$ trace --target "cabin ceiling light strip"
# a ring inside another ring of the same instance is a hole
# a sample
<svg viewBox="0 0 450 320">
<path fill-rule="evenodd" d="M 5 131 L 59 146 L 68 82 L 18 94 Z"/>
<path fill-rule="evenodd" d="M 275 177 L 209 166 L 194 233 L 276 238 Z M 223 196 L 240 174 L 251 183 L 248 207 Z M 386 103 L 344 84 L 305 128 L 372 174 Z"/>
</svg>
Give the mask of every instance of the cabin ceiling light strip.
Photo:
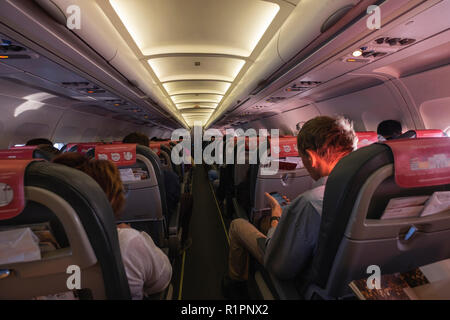
<svg viewBox="0 0 450 320">
<path fill-rule="evenodd" d="M 241 71 L 254 50 L 280 10 L 280 6 L 273 2 L 258 0 L 192 0 L 188 1 L 170 0 L 109 0 L 112 7 L 141 52 L 141 59 L 147 59 L 149 65 L 174 104 L 193 102 L 220 104 L 232 84 Z M 208 98 L 204 97 L 195 100 L 194 94 L 207 94 Z"/>
<path fill-rule="evenodd" d="M 180 110 L 188 108 L 199 108 L 197 109 L 208 108 L 213 109 L 217 108 L 218 104 L 216 103 L 195 102 L 194 102 L 191 102 L 187 103 L 182 103 L 176 104 L 177 109 Z"/>
<path fill-rule="evenodd" d="M 280 9 L 279 4 L 258 0 L 191 0 L 187 1 L 173 0 L 110 0 L 110 3 L 144 56 L 149 55 L 177 53 L 201 53 L 234 55 L 246 57 L 250 56 L 253 51 L 270 25 Z"/>
<path fill-rule="evenodd" d="M 200 102 L 218 104 L 223 98 L 224 97 L 220 95 L 208 94 L 189 94 L 185 95 L 179 95 L 170 97 L 175 104 L 183 103 L 196 102 Z"/>
<path fill-rule="evenodd" d="M 175 57 L 170 57 L 151 59 L 148 62 L 150 66 L 160 81 L 161 82 L 168 82 L 180 80 L 198 80 L 223 81 L 232 82 L 240 72 L 246 61 L 242 59 L 223 57 L 218 58 L 212 57 L 199 57 L 185 56 L 181 57 L 177 56 Z M 199 62 L 199 66 L 195 64 Z"/>
<path fill-rule="evenodd" d="M 231 82 L 211 81 L 179 81 L 162 83 L 169 95 L 173 95 L 195 93 L 204 93 L 219 94 L 223 95 L 227 92 L 231 85 Z"/>
</svg>

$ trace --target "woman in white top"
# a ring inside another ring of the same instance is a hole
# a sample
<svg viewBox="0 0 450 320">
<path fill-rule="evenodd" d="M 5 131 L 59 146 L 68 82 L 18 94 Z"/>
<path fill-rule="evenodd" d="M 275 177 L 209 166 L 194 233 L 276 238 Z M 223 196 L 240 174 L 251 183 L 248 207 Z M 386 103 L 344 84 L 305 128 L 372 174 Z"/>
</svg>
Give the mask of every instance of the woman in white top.
<svg viewBox="0 0 450 320">
<path fill-rule="evenodd" d="M 172 268 L 168 258 L 164 252 L 154 244 L 153 240 L 147 233 L 136 230 L 125 224 L 118 225 L 118 234 L 121 254 L 128 280 L 132 297 L 134 299 L 142 299 L 144 294 L 149 295 L 163 291 L 170 284 L 172 273 Z"/>
<path fill-rule="evenodd" d="M 133 299 L 142 299 L 144 295 L 148 295 L 163 291 L 170 284 L 172 273 L 172 268 L 168 257 L 154 243 L 152 239 L 147 233 L 138 231 L 125 224 L 120 224 L 117 227 L 120 250 L 130 289 L 131 295 Z M 125 198 L 123 192 L 123 187 L 119 172 L 116 166 L 111 162 L 104 160 L 90 160 L 78 153 L 65 153 L 53 159 L 53 162 L 66 165 L 82 171 L 91 176 L 102 188 L 106 194 L 112 206 L 116 219 L 119 217 L 125 203 Z"/>
</svg>

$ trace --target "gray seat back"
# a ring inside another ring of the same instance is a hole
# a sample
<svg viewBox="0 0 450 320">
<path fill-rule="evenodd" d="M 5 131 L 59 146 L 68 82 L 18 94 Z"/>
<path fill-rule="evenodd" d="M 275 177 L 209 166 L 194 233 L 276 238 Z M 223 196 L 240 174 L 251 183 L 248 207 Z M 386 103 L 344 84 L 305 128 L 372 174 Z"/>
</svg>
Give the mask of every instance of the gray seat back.
<svg viewBox="0 0 450 320">
<path fill-rule="evenodd" d="M 390 199 L 409 196 L 430 195 L 435 191 L 450 191 L 450 180 L 443 184 L 410 188 L 400 187 L 396 182 L 393 156 L 390 147 L 384 144 L 374 144 L 353 153 L 341 160 L 330 175 L 326 186 L 321 224 L 317 249 L 309 273 L 307 298 L 314 290 L 321 291 L 322 296 L 336 298 L 350 293 L 349 283 L 353 280 L 368 278 L 367 268 L 372 265 L 380 266 L 382 274 L 409 271 L 417 267 L 450 258 L 450 248 L 447 244 L 450 237 L 450 211 L 427 217 L 380 220 L 381 215 Z M 414 237 L 408 240 L 403 240 L 412 225 L 418 229 Z M 396 142 L 424 143 L 423 139 L 398 141 Z"/>
<path fill-rule="evenodd" d="M 305 168 L 300 168 L 293 170 L 279 170 L 277 174 L 273 175 L 264 175 L 260 167 L 259 167 L 255 188 L 254 210 L 262 210 L 269 207 L 264 194 L 266 192 L 268 193 L 276 191 L 292 200 L 296 198 L 297 196 L 310 189 L 313 183 L 313 180 Z"/>
<path fill-rule="evenodd" d="M 92 178 L 80 171 L 61 165 L 41 161 L 30 163 L 26 168 L 24 176 L 25 208 L 17 216 L 0 221 L 0 228 L 15 228 L 19 226 L 48 222 L 54 231 L 55 237 L 61 247 L 55 251 L 43 252 L 41 260 L 14 263 L 0 266 L 0 269 L 12 271 L 8 277 L 1 279 L 0 299 L 27 299 L 70 291 L 67 286 L 68 277 L 67 270 L 70 265 L 80 266 L 81 287 L 90 299 L 131 299 L 128 282 L 122 261 L 115 222 L 111 206 L 102 189 Z"/>
<path fill-rule="evenodd" d="M 150 234 L 152 238 L 158 246 L 162 247 L 167 236 L 167 212 L 165 190 L 163 174 L 159 158 L 155 153 L 145 146 L 136 145 L 136 163 L 132 165 L 119 167 L 119 169 L 139 168 L 148 174 L 146 179 L 134 181 L 123 181 L 125 191 L 126 203 L 123 211 L 118 222 L 131 223 L 134 228 L 144 231 Z"/>
</svg>

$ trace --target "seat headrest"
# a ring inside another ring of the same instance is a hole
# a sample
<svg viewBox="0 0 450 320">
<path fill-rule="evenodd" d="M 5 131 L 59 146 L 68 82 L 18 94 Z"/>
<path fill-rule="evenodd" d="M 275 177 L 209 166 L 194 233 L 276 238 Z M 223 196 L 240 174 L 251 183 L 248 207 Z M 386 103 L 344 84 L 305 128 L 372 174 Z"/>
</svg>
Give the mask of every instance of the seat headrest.
<svg viewBox="0 0 450 320">
<path fill-rule="evenodd" d="M 392 153 L 387 145 L 376 143 L 355 151 L 340 160 L 331 173 L 328 178 L 325 190 L 322 215 L 316 254 L 314 256 L 311 267 L 310 280 L 319 286 L 325 288 L 336 254 L 348 223 L 355 200 L 361 188 L 371 174 L 380 168 L 388 164 L 393 163 L 393 158 Z"/>
<path fill-rule="evenodd" d="M 102 145 L 104 143 L 100 142 L 90 142 L 86 143 L 71 143 L 67 144 L 64 150 L 66 152 L 77 152 L 85 155 L 88 154 L 89 151 L 93 149 L 98 145 Z"/>
<path fill-rule="evenodd" d="M 415 130 L 417 139 L 418 138 L 422 138 L 439 137 L 444 137 L 445 135 L 443 131 L 438 129 L 429 129 L 427 130 Z"/>
<path fill-rule="evenodd" d="M 161 151 L 161 144 L 159 143 L 152 142 L 149 144 L 149 148 L 155 153 L 159 156 Z"/>
<path fill-rule="evenodd" d="M 102 189 L 92 177 L 78 170 L 63 165 L 42 161 L 34 161 L 27 166 L 25 173 L 25 186 L 37 187 L 52 192 L 64 199 L 73 208 L 81 222 L 101 267 L 106 293 L 108 299 L 129 299 L 130 295 L 128 282 L 120 253 L 120 249 L 114 215 L 110 203 Z"/>
<path fill-rule="evenodd" d="M 419 185 L 438 186 L 444 184 L 449 186 L 450 178 L 450 143 L 446 138 L 436 138 L 432 139 L 417 139 L 393 140 L 386 143 L 376 143 L 360 149 L 351 153 L 339 161 L 328 178 L 325 190 L 321 222 L 316 253 L 312 261 L 310 279 L 314 283 L 321 287 L 325 288 L 340 244 L 348 224 L 356 200 L 361 189 L 371 175 L 380 168 L 390 164 L 394 164 L 394 172 L 399 170 L 397 166 L 408 168 L 406 172 L 406 178 L 412 180 L 415 184 L 403 184 L 409 188 Z M 422 174 L 419 169 L 422 165 L 424 169 Z M 441 154 L 445 154 L 446 161 L 442 158 Z M 393 153 L 397 153 L 395 162 Z M 418 180 L 422 184 L 416 184 Z M 430 164 L 435 161 L 435 165 Z"/>
<path fill-rule="evenodd" d="M 51 161 L 55 155 L 51 152 L 42 149 L 37 146 L 26 146 L 22 147 L 13 147 L 7 150 L 0 150 L 0 159 L 42 159 L 47 161 Z"/>
<path fill-rule="evenodd" d="M 95 148 L 95 159 L 102 160 L 108 160 L 112 162 L 117 166 L 128 166 L 136 164 L 136 144 L 112 144 L 110 145 L 97 145 Z"/>
<path fill-rule="evenodd" d="M 280 137 L 278 146 L 276 146 L 273 139 L 269 138 L 271 150 L 271 153 L 272 157 L 277 158 L 295 157 L 299 157 L 299 155 L 297 143 L 297 137 L 292 136 L 286 137 L 288 136 L 284 137 Z"/>
<path fill-rule="evenodd" d="M 24 159 L 31 159 L 35 158 L 35 151 L 37 148 L 37 146 L 30 146 L 28 147 L 15 147 L 5 150 L 0 150 L 0 160 L 17 159 L 15 160 Z"/>
<path fill-rule="evenodd" d="M 21 213 L 25 207 L 24 181 L 25 171 L 28 166 L 33 160 L 27 159 L 29 160 L 0 160 L 0 220 L 4 220 L 13 218 Z"/>
<path fill-rule="evenodd" d="M 445 133 L 441 130 L 437 129 L 429 129 L 425 130 L 410 130 L 402 134 L 395 139 L 404 139 L 423 138 L 445 137 L 446 137 Z"/>
<path fill-rule="evenodd" d="M 356 132 L 356 135 L 358 139 L 358 142 L 357 149 L 367 146 L 374 143 L 378 142 L 378 135 L 376 132 L 372 132 L 368 131 L 370 132 Z"/>
<path fill-rule="evenodd" d="M 414 188 L 441 185 L 445 185 L 450 183 L 450 139 L 445 138 L 429 138 L 407 139 L 394 140 L 386 141 L 385 144 L 389 146 L 392 151 L 394 158 L 395 181 L 400 187 L 407 188 Z"/>
<path fill-rule="evenodd" d="M 410 130 L 406 132 L 397 137 L 396 139 L 413 139 L 417 137 L 416 131 L 414 130 Z"/>
</svg>

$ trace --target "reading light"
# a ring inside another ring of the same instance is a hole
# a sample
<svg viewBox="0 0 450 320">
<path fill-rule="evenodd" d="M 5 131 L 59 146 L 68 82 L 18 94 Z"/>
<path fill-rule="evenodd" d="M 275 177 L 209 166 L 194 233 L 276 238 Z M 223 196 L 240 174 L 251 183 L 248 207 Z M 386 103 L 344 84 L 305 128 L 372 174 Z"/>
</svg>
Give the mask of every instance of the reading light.
<svg viewBox="0 0 450 320">
<path fill-rule="evenodd" d="M 363 54 L 362 50 L 357 50 L 355 51 L 351 54 L 355 57 L 359 57 Z"/>
</svg>

